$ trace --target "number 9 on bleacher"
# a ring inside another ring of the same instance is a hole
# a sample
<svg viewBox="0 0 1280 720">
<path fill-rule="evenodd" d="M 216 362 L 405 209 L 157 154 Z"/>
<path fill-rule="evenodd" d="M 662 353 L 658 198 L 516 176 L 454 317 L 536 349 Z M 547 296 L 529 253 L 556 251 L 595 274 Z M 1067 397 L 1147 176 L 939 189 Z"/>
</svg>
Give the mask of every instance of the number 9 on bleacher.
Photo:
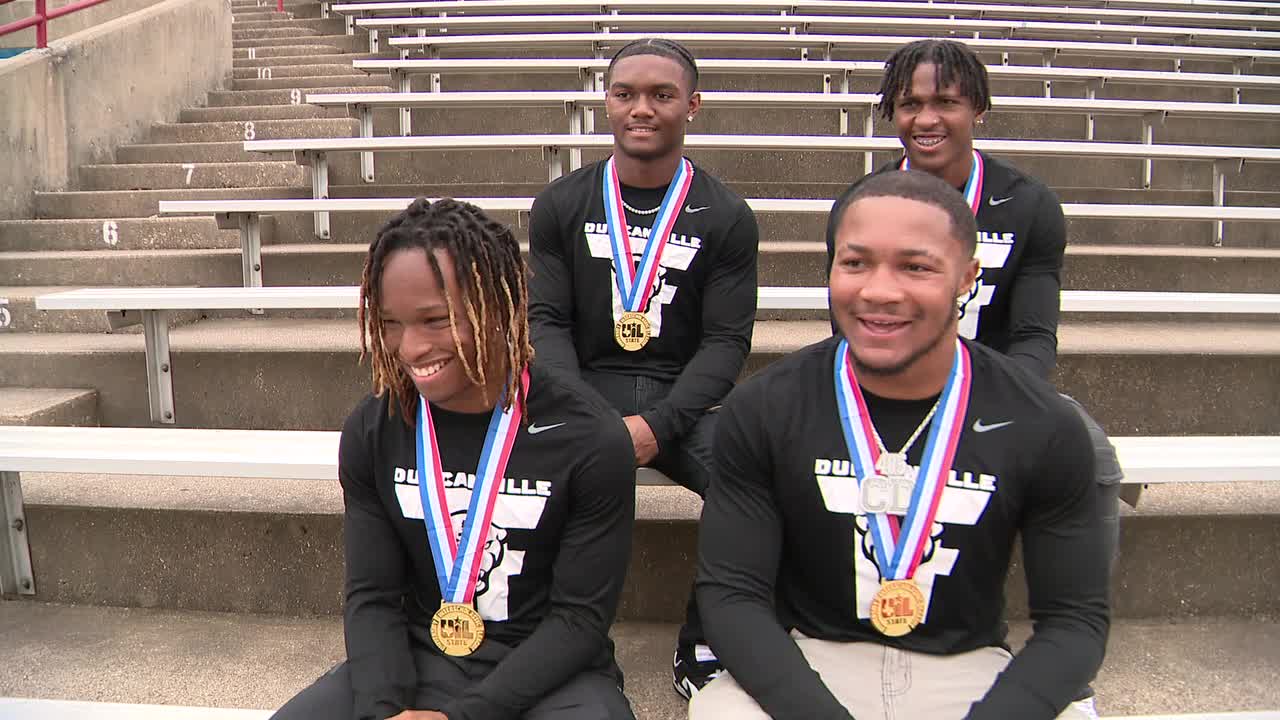
<svg viewBox="0 0 1280 720">
<path fill-rule="evenodd" d="M 11 314 L 8 308 L 8 302 L 7 298 L 0 298 L 0 329 L 8 329 L 11 324 Z"/>
</svg>

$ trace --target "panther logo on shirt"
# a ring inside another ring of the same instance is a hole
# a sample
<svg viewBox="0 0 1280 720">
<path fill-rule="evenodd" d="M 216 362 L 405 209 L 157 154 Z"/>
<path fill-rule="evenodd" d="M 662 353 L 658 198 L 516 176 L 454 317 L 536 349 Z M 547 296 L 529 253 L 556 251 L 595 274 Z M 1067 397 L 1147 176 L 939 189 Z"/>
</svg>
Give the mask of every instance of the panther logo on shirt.
<svg viewBox="0 0 1280 720">
<path fill-rule="evenodd" d="M 550 482 L 541 480 L 535 481 L 506 478 L 495 505 L 490 530 L 482 549 L 482 563 L 477 582 L 475 601 L 477 610 L 485 620 L 504 621 L 509 619 L 509 579 L 519 575 L 522 571 L 526 551 L 510 547 L 509 530 L 532 530 L 538 526 L 550 494 Z M 475 474 L 448 472 L 444 474 L 448 503 L 456 537 L 460 538 L 475 479 Z M 416 469 L 396 468 L 394 474 L 395 492 L 403 517 L 418 520 L 424 519 Z M 428 543 L 424 529 L 421 542 Z"/>
<path fill-rule="evenodd" d="M 661 337 L 662 308 L 674 300 L 678 289 L 669 276 L 668 269 L 687 272 L 703 242 L 699 237 L 673 233 L 663 251 L 647 307 L 640 308 L 650 322 L 652 336 Z M 622 300 L 618 289 L 616 277 L 617 268 L 613 266 L 613 253 L 606 223 L 587 222 L 584 226 L 584 234 L 592 257 L 609 260 L 611 269 L 610 280 L 613 319 L 618 321 L 623 313 Z M 649 238 L 650 228 L 629 225 L 632 249 L 633 266 L 639 262 L 644 243 Z"/>
<path fill-rule="evenodd" d="M 961 550 L 944 546 L 941 537 L 948 524 L 972 526 L 978 523 L 998 485 L 998 478 L 992 475 L 952 470 L 914 578 L 925 599 L 925 622 L 927 618 L 936 577 L 950 575 Z M 873 537 L 868 530 L 868 521 L 849 459 L 817 458 L 814 464 L 814 473 L 826 507 L 829 512 L 855 515 L 853 551 L 858 619 L 870 619 L 871 600 L 880 587 L 883 578 L 875 550 Z M 917 472 L 919 467 L 909 466 L 912 472 Z"/>
</svg>

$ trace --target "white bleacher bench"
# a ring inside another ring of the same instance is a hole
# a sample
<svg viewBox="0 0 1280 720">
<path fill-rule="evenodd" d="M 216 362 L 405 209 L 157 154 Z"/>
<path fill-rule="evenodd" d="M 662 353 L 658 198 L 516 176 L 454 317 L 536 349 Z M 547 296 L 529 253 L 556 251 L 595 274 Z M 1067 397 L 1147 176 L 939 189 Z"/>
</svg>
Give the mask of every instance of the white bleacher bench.
<svg viewBox="0 0 1280 720">
<path fill-rule="evenodd" d="M 6 593 L 35 594 L 35 584 L 26 536 L 20 477 L 21 472 L 44 472 L 298 479 L 336 481 L 340 432 L 318 431 L 0 426 L 0 508 L 8 529 L 0 548 L 9 558 L 0 569 L 0 580 Z M 1174 437 L 1112 437 L 1128 485 L 1180 482 L 1244 482 L 1280 480 L 1280 443 L 1275 436 L 1183 436 Z M 670 480 L 656 471 L 644 468 L 637 475 L 637 484 L 670 484 Z"/>
<path fill-rule="evenodd" d="M 1183 60 L 1206 60 L 1230 63 L 1244 71 L 1254 63 L 1280 63 L 1280 50 L 1113 42 L 1084 42 L 956 37 L 950 38 L 967 45 L 976 52 L 1033 55 L 1042 57 L 1042 64 L 1051 64 L 1056 57 L 1091 58 L 1162 59 L 1170 61 L 1178 71 Z M 887 54 L 920 36 L 759 33 L 681 32 L 662 32 L 664 37 L 677 41 L 693 49 L 731 49 L 773 53 L 789 50 L 799 51 L 803 59 L 808 59 L 811 50 L 819 52 L 823 60 L 831 60 L 833 51 L 840 50 Z M 425 57 L 437 57 L 444 50 L 476 51 L 516 47 L 524 51 L 571 48 L 585 49 L 597 58 L 652 33 L 618 32 L 582 32 L 573 33 L 466 35 L 438 35 L 390 38 L 387 45 L 400 49 L 402 59 L 408 59 L 411 52 L 417 50 Z"/>
<path fill-rule="evenodd" d="M 735 13 L 681 14 L 634 14 L 486 15 L 447 15 L 365 18 L 356 21 L 357 26 L 369 32 L 370 52 L 379 52 L 379 32 L 396 33 L 415 29 L 429 37 L 443 33 L 528 32 L 591 32 L 648 30 L 657 33 L 674 27 L 694 31 L 740 31 L 797 34 L 821 33 L 856 34 L 984 34 L 1009 39 L 1078 39 L 1126 43 L 1149 42 L 1170 42 L 1187 47 L 1263 47 L 1280 42 L 1280 32 L 1202 27 L 1107 24 L 1095 22 L 1063 22 L 926 17 L 873 17 L 826 15 L 752 15 Z"/>
<path fill-rule="evenodd" d="M 359 2 L 333 3 L 328 10 L 345 17 L 348 34 L 354 31 L 354 18 L 398 17 L 428 14 L 461 15 L 517 15 L 574 13 L 712 12 L 911 17 L 956 17 L 970 19 L 1058 20 L 1080 22 L 1106 22 L 1148 25 L 1203 25 L 1209 27 L 1269 28 L 1280 25 L 1280 16 L 1243 13 L 1185 10 L 1042 6 L 1024 4 L 1004 5 L 976 2 L 941 3 L 870 0 L 851 2 L 844 0 L 480 0 L 418 0 L 407 2 Z"/>
<path fill-rule="evenodd" d="M 1077 8 L 1116 8 L 1132 10 L 1179 11 L 1198 13 L 1235 13 L 1265 18 L 1280 14 L 1280 10 L 1272 0 L 1075 0 L 1071 6 Z M 1056 2 L 1027 2 L 1023 0 L 979 0 L 983 4 L 996 7 L 1047 6 L 1057 6 Z M 978 0 L 895 0 L 894 5 L 934 4 L 944 7 L 971 4 Z M 386 0 L 345 0 L 344 4 L 352 6 L 386 4 Z M 601 0 L 599 7 L 606 10 L 614 8 L 611 0 Z M 485 0 L 462 0 L 468 4 L 486 4 Z M 337 2 L 326 0 L 326 4 L 332 8 Z"/>
<path fill-rule="evenodd" d="M 408 206 L 414 198 L 330 198 L 316 199 L 178 201 L 159 201 L 159 215 L 213 215 L 222 229 L 240 229 L 243 286 L 250 287 L 262 286 L 261 215 L 274 213 L 313 213 L 318 236 L 322 227 L 329 227 L 329 212 L 372 212 L 395 213 Z M 1069 218 L 1092 219 L 1199 220 L 1220 223 L 1227 221 L 1280 222 L 1280 208 L 1170 205 L 1068 203 L 1063 205 L 1064 215 Z M 824 199 L 790 199 L 750 198 L 745 201 L 756 212 L 810 214 L 824 214 L 829 212 L 833 201 Z M 489 211 L 504 212 L 528 212 L 534 199 L 526 196 L 506 198 L 457 198 Z M 1222 233 L 1220 227 L 1215 235 L 1215 244 L 1221 245 Z"/>
<path fill-rule="evenodd" d="M 374 137 L 373 113 L 377 109 L 398 109 L 401 136 L 411 135 L 412 108 L 565 108 L 570 135 L 592 131 L 588 110 L 605 106 L 604 92 L 584 91 L 399 92 L 348 93 L 307 93 L 305 102 L 322 107 L 344 107 L 356 113 L 360 123 L 360 137 Z M 1154 127 L 1170 118 L 1217 120 L 1272 120 L 1280 119 L 1280 105 L 1146 100 L 1123 100 L 1003 96 L 991 99 L 995 112 L 1011 112 L 1085 115 L 1085 140 L 1094 140 L 1094 115 L 1142 118 L 1141 143 L 1154 144 Z M 863 111 L 863 137 L 873 137 L 878 95 L 869 93 L 779 92 L 737 92 L 709 91 L 701 93 L 703 108 L 731 108 L 826 109 L 839 111 L 839 135 L 848 135 L 850 110 Z M 361 174 L 366 183 L 375 181 L 372 154 L 361 153 Z M 1151 160 L 1146 159 L 1143 170 L 1143 187 L 1151 186 Z M 874 169 L 870 152 L 864 158 L 864 173 Z"/>
<path fill-rule="evenodd" d="M 333 152 L 384 152 L 519 149 L 541 150 L 546 158 L 550 181 L 564 173 L 564 159 L 560 151 L 590 149 L 604 151 L 612 148 L 614 138 L 605 134 L 528 135 L 465 135 L 291 139 L 245 141 L 246 151 L 272 153 L 292 153 L 297 162 L 309 166 L 313 199 L 327 199 L 329 191 L 327 154 Z M 975 148 L 1000 155 L 1023 155 L 1080 158 L 1119 158 L 1210 161 L 1213 165 L 1212 189 L 1215 206 L 1224 206 L 1226 173 L 1239 171 L 1245 162 L 1280 162 L 1280 148 L 1065 141 L 978 139 L 974 141 Z M 696 150 L 871 152 L 901 152 L 900 139 L 890 137 L 692 134 L 685 138 L 685 147 Z M 316 213 L 316 236 L 329 238 L 328 214 Z M 1215 225 L 1214 244 L 1221 244 L 1222 225 Z M 570 154 L 571 170 L 575 155 Z"/>
<path fill-rule="evenodd" d="M 1085 84 L 1088 98 L 1092 99 L 1105 84 L 1134 84 L 1150 87 L 1172 86 L 1179 87 L 1232 88 L 1235 102 L 1240 102 L 1240 89 L 1280 89 L 1280 76 L 1243 74 L 1239 65 L 1235 74 L 1015 65 L 992 64 L 986 67 L 991 80 L 1036 80 L 1042 82 L 1044 97 L 1052 97 L 1052 82 L 1079 82 Z M 410 91 L 409 77 L 416 74 L 432 74 L 431 91 L 441 91 L 441 74 L 578 73 L 582 90 L 603 92 L 598 75 L 607 69 L 609 61 L 603 58 L 520 58 L 434 58 L 353 60 L 353 68 L 371 73 L 390 72 L 393 87 L 402 92 Z M 701 73 L 756 75 L 764 74 L 821 76 L 834 79 L 824 82 L 824 91 L 849 92 L 852 78 L 880 78 L 885 64 L 872 61 L 743 59 L 699 58 L 697 62 Z"/>
<path fill-rule="evenodd" d="M 145 361 L 151 419 L 168 425 L 176 421 L 167 317 L 170 312 L 187 310 L 270 309 L 353 309 L 358 307 L 358 287 L 351 286 L 290 287 L 142 288 L 89 288 L 37 296 L 36 307 L 41 310 L 100 310 L 106 312 L 113 326 L 141 323 L 144 328 Z M 1113 313 L 1280 314 L 1280 294 L 1085 291 L 1062 291 L 1060 303 L 1064 312 Z M 823 287 L 759 287 L 758 308 L 762 310 L 827 310 L 827 290 Z"/>
</svg>

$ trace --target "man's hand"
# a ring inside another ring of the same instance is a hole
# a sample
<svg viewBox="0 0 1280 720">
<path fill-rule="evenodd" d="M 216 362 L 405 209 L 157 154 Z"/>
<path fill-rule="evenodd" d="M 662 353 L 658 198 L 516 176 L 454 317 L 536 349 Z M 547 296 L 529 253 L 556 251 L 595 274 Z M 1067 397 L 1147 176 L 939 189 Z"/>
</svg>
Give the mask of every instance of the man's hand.
<svg viewBox="0 0 1280 720">
<path fill-rule="evenodd" d="M 647 465 L 655 458 L 659 450 L 657 441 L 648 423 L 639 415 L 631 415 L 623 418 L 631 437 L 634 449 L 636 463 L 638 467 Z"/>
<path fill-rule="evenodd" d="M 429 710 L 405 710 L 389 719 L 390 720 L 448 720 L 447 716 L 439 711 Z"/>
</svg>

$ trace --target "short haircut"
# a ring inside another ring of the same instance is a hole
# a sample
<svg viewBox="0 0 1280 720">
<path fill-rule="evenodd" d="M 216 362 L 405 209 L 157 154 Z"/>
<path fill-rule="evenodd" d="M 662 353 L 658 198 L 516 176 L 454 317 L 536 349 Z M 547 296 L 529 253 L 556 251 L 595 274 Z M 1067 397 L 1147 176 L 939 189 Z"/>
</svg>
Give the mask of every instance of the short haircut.
<svg viewBox="0 0 1280 720">
<path fill-rule="evenodd" d="M 837 229 L 849 207 L 858 200 L 879 197 L 897 197 L 921 202 L 940 209 L 949 217 L 952 236 L 962 244 L 967 257 L 972 257 L 976 249 L 978 228 L 972 210 L 961 193 L 940 178 L 922 171 L 908 170 L 904 171 L 888 171 L 866 176 L 837 201 L 831 212 L 829 225 Z"/>
<path fill-rule="evenodd" d="M 886 61 L 880 90 L 879 112 L 884 119 L 891 121 L 897 99 L 910 90 L 912 77 L 917 67 L 922 63 L 935 65 L 937 88 L 956 85 L 962 95 L 969 99 L 976 112 L 981 113 L 991 109 L 991 99 L 988 76 L 985 66 L 973 51 L 965 44 L 951 40 L 933 39 L 922 39 L 907 44 L 897 49 Z"/>
<path fill-rule="evenodd" d="M 615 65 L 623 58 L 640 55 L 655 55 L 672 59 L 683 66 L 690 80 L 690 93 L 697 92 L 699 73 L 693 54 L 683 45 L 675 41 L 659 37 L 649 37 L 635 40 L 625 45 L 614 54 L 605 73 L 605 81 L 607 87 Z"/>
</svg>

